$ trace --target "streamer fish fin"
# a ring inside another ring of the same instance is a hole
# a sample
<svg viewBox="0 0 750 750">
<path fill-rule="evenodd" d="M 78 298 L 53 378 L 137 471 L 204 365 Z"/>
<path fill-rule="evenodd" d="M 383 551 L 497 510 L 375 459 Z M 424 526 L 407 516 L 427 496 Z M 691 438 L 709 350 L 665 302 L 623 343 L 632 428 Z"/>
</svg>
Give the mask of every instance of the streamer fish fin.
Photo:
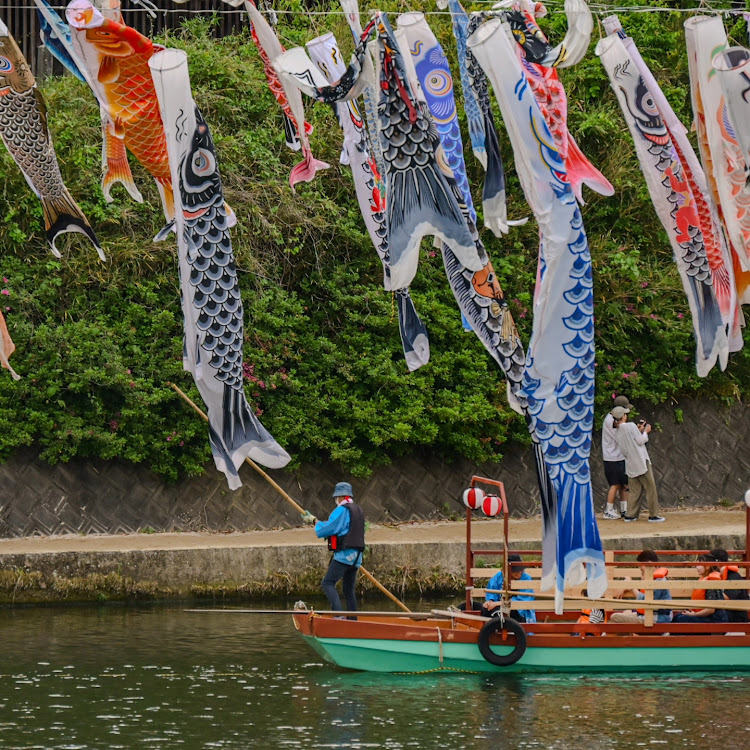
<svg viewBox="0 0 750 750">
<path fill-rule="evenodd" d="M 106 112 L 102 111 L 102 161 L 103 175 L 101 187 L 106 201 L 110 203 L 114 201 L 111 195 L 112 187 L 118 183 L 122 185 L 133 200 L 139 203 L 143 203 L 143 197 L 135 184 L 127 156 L 127 151 L 123 137 L 115 132 L 115 125 L 109 122 Z"/>
<path fill-rule="evenodd" d="M 0 366 L 9 371 L 13 380 L 20 380 L 20 376 L 16 373 L 10 364 L 9 359 L 15 350 L 15 346 L 9 334 L 4 316 L 0 311 Z"/>
</svg>

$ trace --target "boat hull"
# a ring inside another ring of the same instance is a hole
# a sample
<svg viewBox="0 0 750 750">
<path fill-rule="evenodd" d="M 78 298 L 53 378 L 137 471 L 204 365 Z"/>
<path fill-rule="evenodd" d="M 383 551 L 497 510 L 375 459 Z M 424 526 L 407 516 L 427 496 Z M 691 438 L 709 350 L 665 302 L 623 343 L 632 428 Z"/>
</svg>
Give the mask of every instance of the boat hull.
<svg viewBox="0 0 750 750">
<path fill-rule="evenodd" d="M 745 646 L 735 647 L 615 648 L 529 647 L 519 661 L 509 666 L 496 666 L 483 659 L 476 644 L 443 644 L 441 661 L 439 643 L 392 640 L 350 638 L 317 638 L 313 636 L 304 636 L 309 645 L 326 660 L 342 668 L 357 670 L 394 673 L 447 672 L 531 673 L 613 671 L 721 671 L 750 670 L 750 648 Z M 494 651 L 500 655 L 511 652 L 510 647 L 493 647 Z"/>
<path fill-rule="evenodd" d="M 750 634 L 667 634 L 666 626 L 655 626 L 653 633 L 636 635 L 627 632 L 632 626 L 615 625 L 597 626 L 612 631 L 606 635 L 571 633 L 554 633 L 555 625 L 534 625 L 534 632 L 527 633 L 527 646 L 520 659 L 512 665 L 498 666 L 484 659 L 477 645 L 479 626 L 442 622 L 389 622 L 360 616 L 358 621 L 335 620 L 311 615 L 297 615 L 294 623 L 309 645 L 324 659 L 340 667 L 355 670 L 394 673 L 451 672 L 514 673 L 663 671 L 750 671 Z M 491 637 L 491 648 L 497 655 L 504 656 L 513 651 L 513 639 L 503 642 L 498 634 Z"/>
</svg>

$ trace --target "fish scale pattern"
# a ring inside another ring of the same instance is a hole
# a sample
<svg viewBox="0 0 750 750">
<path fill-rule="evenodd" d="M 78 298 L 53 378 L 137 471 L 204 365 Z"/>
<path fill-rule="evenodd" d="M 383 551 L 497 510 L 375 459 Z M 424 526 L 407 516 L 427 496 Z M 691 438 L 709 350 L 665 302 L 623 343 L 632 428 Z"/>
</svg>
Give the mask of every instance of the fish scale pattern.
<svg viewBox="0 0 750 750">
<path fill-rule="evenodd" d="M 37 105 L 35 90 L 31 89 L 23 93 L 19 93 L 12 90 L 0 97 L 0 134 L 8 150 L 39 194 L 52 200 L 65 197 L 69 195 L 63 182 L 53 145 L 49 137 L 46 121 Z"/>
<path fill-rule="evenodd" d="M 160 51 L 161 47 L 155 45 L 146 53 L 134 54 L 121 60 L 119 64 L 119 75 L 116 81 L 108 86 L 109 100 L 109 113 L 115 122 L 121 122 L 124 127 L 124 140 L 127 147 L 144 167 L 163 185 L 169 186 L 171 181 L 164 133 L 153 83 L 148 66 L 148 60 L 155 51 Z"/>
<path fill-rule="evenodd" d="M 196 143 L 182 165 L 179 188 L 185 221 L 185 237 L 187 244 L 187 260 L 190 267 L 189 282 L 193 288 L 192 303 L 198 311 L 197 328 L 203 335 L 198 347 L 208 353 L 208 364 L 217 371 L 215 377 L 233 389 L 242 390 L 243 309 L 238 283 L 229 230 L 229 216 L 224 199 L 210 136 L 201 117 L 198 127 L 199 131 Z"/>
<path fill-rule="evenodd" d="M 445 53 L 426 24 L 422 24 L 422 35 L 425 41 L 420 50 L 415 44 L 410 51 L 414 60 L 416 72 L 437 130 L 449 165 L 471 219 L 475 224 L 477 218 L 469 186 L 463 155 L 463 145 L 457 117 L 457 112 L 453 88 L 453 80 Z"/>
<path fill-rule="evenodd" d="M 725 367 L 728 348 L 720 307 L 716 295 L 695 199 L 678 154 L 663 118 L 658 110 L 654 96 L 620 37 L 613 35 L 600 42 L 599 54 L 616 94 L 633 139 L 637 155 L 649 189 L 654 207 L 668 235 L 691 311 L 696 342 L 696 365 L 699 376 L 706 376 L 718 359 L 721 367 Z"/>
</svg>

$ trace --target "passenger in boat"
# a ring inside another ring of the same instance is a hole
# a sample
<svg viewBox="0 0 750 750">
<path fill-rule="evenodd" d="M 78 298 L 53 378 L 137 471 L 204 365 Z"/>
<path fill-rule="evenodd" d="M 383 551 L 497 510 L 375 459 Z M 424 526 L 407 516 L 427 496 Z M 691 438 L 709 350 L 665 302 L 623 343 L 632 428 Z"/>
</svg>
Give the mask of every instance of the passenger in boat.
<svg viewBox="0 0 750 750">
<path fill-rule="evenodd" d="M 576 622 L 579 624 L 601 624 L 607 622 L 607 616 L 605 610 L 597 608 L 585 608 L 581 610 L 581 614 Z M 582 594 L 584 598 L 588 598 L 588 593 L 587 589 L 583 589 Z M 586 632 L 584 629 L 581 633 Z M 601 635 L 601 633 L 596 634 Z"/>
<path fill-rule="evenodd" d="M 344 597 L 349 611 L 357 611 L 355 587 L 357 572 L 362 562 L 362 556 L 365 546 L 365 518 L 363 510 L 353 502 L 353 492 L 351 484 L 347 482 L 340 482 L 335 486 L 333 497 L 337 506 L 326 521 L 316 521 L 315 532 L 318 537 L 327 539 L 329 550 L 334 551 L 328 570 L 321 584 L 322 588 L 328 599 L 331 609 L 337 611 L 342 611 L 341 601 L 335 585 L 341 580 Z"/>
<path fill-rule="evenodd" d="M 644 492 L 649 511 L 649 522 L 662 522 L 666 519 L 659 515 L 659 501 L 652 467 L 646 444 L 652 428 L 644 419 L 637 424 L 627 421 L 628 413 L 623 406 L 615 406 L 612 411 L 615 439 L 625 457 L 626 473 L 629 479 L 629 495 L 627 515 L 622 518 L 627 522 L 637 521 L 640 511 Z"/>
<path fill-rule="evenodd" d="M 508 563 L 517 563 L 510 566 L 510 579 L 515 580 L 532 581 L 531 577 L 525 570 L 523 566 L 516 564 L 523 562 L 519 554 L 508 554 Z M 500 611 L 502 594 L 487 592 L 486 600 L 481 609 L 481 616 L 489 617 Z M 533 623 L 537 622 L 535 610 L 511 610 L 510 617 L 522 623 Z M 499 571 L 488 582 L 487 589 L 496 591 L 504 589 L 504 579 L 503 572 Z M 521 589 L 518 594 L 512 597 L 511 602 L 534 601 L 533 589 Z"/>
<path fill-rule="evenodd" d="M 692 595 L 693 600 L 706 601 L 709 605 L 701 609 L 675 614 L 673 618 L 673 623 L 724 623 L 728 622 L 727 610 L 710 607 L 710 602 L 717 602 L 725 600 L 723 589 L 695 589 Z M 696 569 L 700 577 L 699 581 L 721 581 L 721 576 L 720 570 L 714 557 L 709 554 L 703 554 L 698 557 Z"/>
<path fill-rule="evenodd" d="M 634 624 L 643 623 L 645 618 L 645 610 L 637 610 L 633 612 L 626 611 L 613 613 L 610 618 L 610 622 Z M 659 562 L 658 556 L 652 549 L 643 549 L 636 558 L 638 563 L 655 563 Z M 655 612 L 654 622 L 659 623 L 667 623 L 672 621 L 672 609 L 660 609 Z M 654 589 L 654 601 L 664 601 L 671 600 L 671 592 L 667 589 Z M 669 572 L 667 568 L 655 568 L 653 574 L 654 580 L 660 580 L 667 579 Z M 633 589 L 632 592 L 636 599 L 645 600 L 645 591 Z M 643 579 L 646 574 L 646 566 L 641 564 L 640 570 Z"/>
<path fill-rule="evenodd" d="M 746 580 L 741 573 L 738 566 L 729 564 L 721 565 L 720 572 L 721 580 Z M 747 589 L 726 589 L 724 592 L 727 599 L 735 601 L 748 601 L 750 597 Z M 743 623 L 748 623 L 748 611 L 741 611 L 727 610 L 728 622 Z M 721 563 L 729 563 L 729 558 L 727 551 L 722 548 L 714 548 L 711 552 L 712 557 Z"/>
<path fill-rule="evenodd" d="M 628 478 L 625 466 L 625 458 L 615 439 L 614 417 L 610 411 L 605 417 L 602 426 L 602 455 L 605 476 L 609 486 L 606 508 L 603 517 L 610 520 L 617 520 L 626 515 L 628 499 Z M 626 413 L 630 411 L 632 406 L 626 396 L 617 396 L 614 401 L 614 406 L 622 407 Z M 619 511 L 615 506 L 619 494 Z"/>
</svg>

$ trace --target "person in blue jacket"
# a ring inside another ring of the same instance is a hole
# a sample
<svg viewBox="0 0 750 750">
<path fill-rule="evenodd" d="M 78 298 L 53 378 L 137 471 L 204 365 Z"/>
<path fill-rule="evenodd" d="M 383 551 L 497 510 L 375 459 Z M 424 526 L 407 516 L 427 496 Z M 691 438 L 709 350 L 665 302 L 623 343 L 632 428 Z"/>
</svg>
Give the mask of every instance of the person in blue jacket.
<svg viewBox="0 0 750 750">
<path fill-rule="evenodd" d="M 365 546 L 365 519 L 363 510 L 353 502 L 353 492 L 351 484 L 347 482 L 339 482 L 335 487 L 333 494 L 337 506 L 326 521 L 316 521 L 315 532 L 318 537 L 327 539 L 329 550 L 334 552 L 321 586 L 328 599 L 331 610 L 341 611 L 342 607 L 336 584 L 341 580 L 344 597 L 349 611 L 357 611 L 355 587 L 357 572 L 362 562 L 362 557 Z"/>
<path fill-rule="evenodd" d="M 501 606 L 501 594 L 488 592 L 480 614 L 486 617 L 492 616 L 495 610 Z M 536 612 L 532 610 L 512 610 L 510 614 L 511 618 L 523 623 L 536 623 Z M 516 564 L 510 566 L 510 576 L 512 580 L 533 581 L 530 576 L 521 565 Z M 504 586 L 504 577 L 502 570 L 491 578 L 487 585 L 487 590 L 502 590 Z M 533 589 L 523 589 L 510 600 L 517 602 L 522 601 L 534 601 Z M 508 554 L 508 563 L 522 563 L 522 558 L 517 554 Z"/>
</svg>

